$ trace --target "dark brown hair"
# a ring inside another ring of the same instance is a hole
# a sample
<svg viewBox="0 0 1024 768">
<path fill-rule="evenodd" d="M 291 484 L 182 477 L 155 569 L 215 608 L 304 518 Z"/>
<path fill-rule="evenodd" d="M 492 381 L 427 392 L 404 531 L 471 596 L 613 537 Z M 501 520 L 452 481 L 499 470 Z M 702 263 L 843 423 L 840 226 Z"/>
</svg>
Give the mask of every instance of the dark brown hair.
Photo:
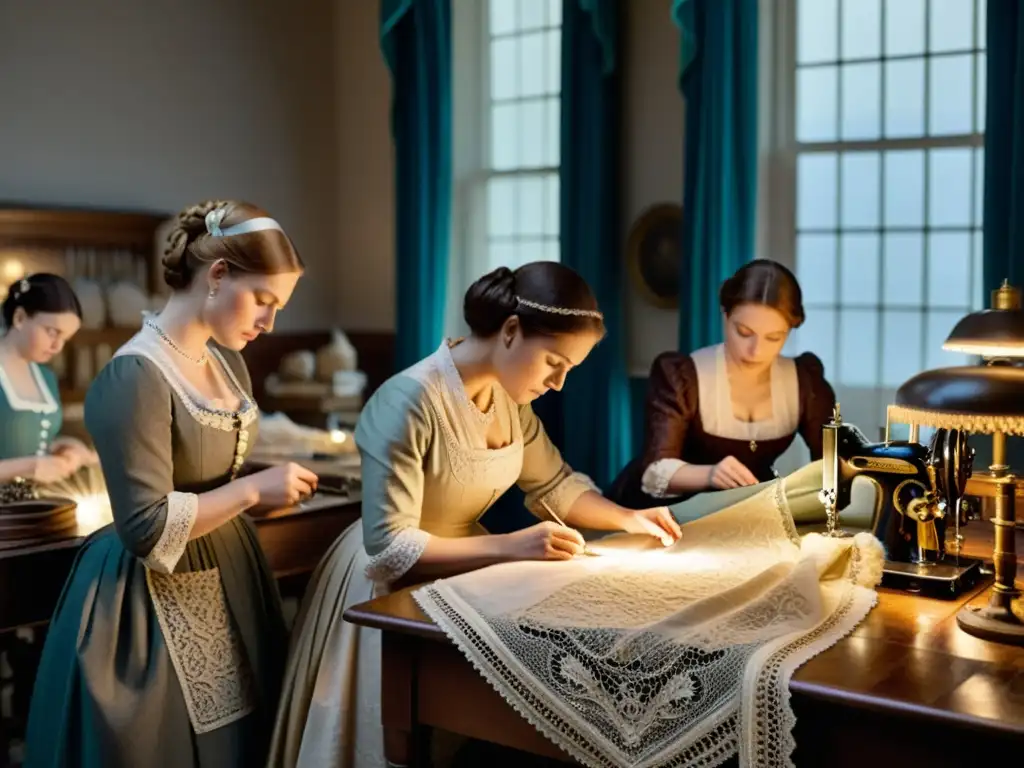
<svg viewBox="0 0 1024 768">
<path fill-rule="evenodd" d="M 167 246 L 163 260 L 165 282 L 173 291 L 184 290 L 189 287 L 197 270 L 201 265 L 223 260 L 231 271 L 269 275 L 304 271 L 304 265 L 291 240 L 280 230 L 265 230 L 226 237 L 214 237 L 209 234 L 206 224 L 206 215 L 215 209 L 226 208 L 226 213 L 220 225 L 224 229 L 254 218 L 269 217 L 268 213 L 256 206 L 245 202 L 227 201 L 208 201 L 189 207 L 178 214 L 176 224 L 167 237 Z"/>
<path fill-rule="evenodd" d="M 798 328 L 804 322 L 805 316 L 802 301 L 802 291 L 796 278 L 791 271 L 784 266 L 774 261 L 766 259 L 756 259 L 744 265 L 722 284 L 719 296 L 721 308 L 728 316 L 741 304 L 758 304 L 771 307 L 780 313 L 786 320 L 792 329 Z"/>
<path fill-rule="evenodd" d="M 525 264 L 514 271 L 506 267 L 499 267 L 475 281 L 466 292 L 464 302 L 464 317 L 472 333 L 480 338 L 490 338 L 500 330 L 507 319 L 514 315 L 518 317 L 524 336 L 553 335 L 591 332 L 603 337 L 605 330 L 603 319 L 597 316 L 555 312 L 550 309 L 599 311 L 596 299 L 586 281 L 572 269 L 557 262 L 542 261 Z M 539 309 L 528 304 L 540 305 L 549 309 Z"/>
<path fill-rule="evenodd" d="M 20 306 L 30 318 L 38 313 L 50 313 L 54 314 L 71 313 L 82 319 L 82 309 L 78 298 L 71 286 L 63 277 L 48 273 L 36 273 L 13 283 L 9 288 L 7 296 L 4 300 L 1 312 L 4 330 L 12 327 L 15 312 Z"/>
</svg>

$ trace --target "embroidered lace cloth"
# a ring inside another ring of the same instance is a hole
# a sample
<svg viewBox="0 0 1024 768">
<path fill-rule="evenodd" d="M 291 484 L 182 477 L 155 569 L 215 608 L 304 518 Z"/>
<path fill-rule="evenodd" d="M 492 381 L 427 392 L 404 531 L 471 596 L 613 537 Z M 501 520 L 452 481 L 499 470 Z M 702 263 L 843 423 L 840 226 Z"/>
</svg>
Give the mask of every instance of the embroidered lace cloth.
<svg viewBox="0 0 1024 768">
<path fill-rule="evenodd" d="M 784 480 L 779 480 L 756 496 L 684 526 L 680 542 L 664 550 L 649 537 L 613 536 L 590 545 L 601 557 L 581 557 L 567 563 L 510 563 L 440 581 L 416 591 L 415 599 L 509 704 L 560 748 L 588 766 L 716 766 L 738 753 L 741 766 L 792 766 L 794 716 L 789 704 L 788 682 L 796 668 L 852 631 L 874 605 L 884 557 L 880 543 L 866 532 L 849 539 L 827 539 L 815 533 L 799 538 L 786 502 Z"/>
</svg>

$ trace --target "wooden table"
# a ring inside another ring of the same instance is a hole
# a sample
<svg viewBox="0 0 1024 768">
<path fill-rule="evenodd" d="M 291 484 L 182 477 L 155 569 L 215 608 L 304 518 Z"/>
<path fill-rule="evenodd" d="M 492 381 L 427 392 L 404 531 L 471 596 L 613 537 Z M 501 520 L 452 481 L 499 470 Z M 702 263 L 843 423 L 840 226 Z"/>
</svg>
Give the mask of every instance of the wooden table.
<svg viewBox="0 0 1024 768">
<path fill-rule="evenodd" d="M 984 602 L 985 585 L 953 601 L 880 589 L 878 605 L 852 634 L 799 669 L 789 687 L 796 716 L 797 765 L 865 768 L 925 766 L 966 766 L 990 760 L 1002 746 L 1019 762 L 1024 749 L 1024 650 L 983 642 L 959 630 L 954 616 L 963 604 Z M 418 606 L 408 588 L 348 609 L 345 620 L 383 630 L 382 712 L 390 761 L 422 766 L 421 735 L 425 729 L 435 728 L 569 762 L 563 753 L 512 710 Z M 982 556 L 991 552 L 990 536 L 976 522 L 970 526 L 967 553 Z M 1018 552 L 1024 552 L 1024 535 L 1018 532 Z"/>
<path fill-rule="evenodd" d="M 93 530 L 81 526 L 66 537 L 44 544 L 0 551 L 0 633 L 20 627 L 48 623 L 82 542 Z M 275 576 L 282 579 L 311 573 L 336 537 L 360 516 L 360 498 L 354 497 L 325 495 L 315 503 L 275 511 L 267 515 L 254 518 L 257 534 Z"/>
</svg>

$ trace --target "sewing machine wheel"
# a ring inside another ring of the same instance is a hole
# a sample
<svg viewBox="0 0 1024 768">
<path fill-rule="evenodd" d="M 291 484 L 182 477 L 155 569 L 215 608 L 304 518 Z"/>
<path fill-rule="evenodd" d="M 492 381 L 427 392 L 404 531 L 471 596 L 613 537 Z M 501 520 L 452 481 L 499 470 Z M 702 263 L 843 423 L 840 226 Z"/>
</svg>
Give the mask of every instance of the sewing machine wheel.
<svg viewBox="0 0 1024 768">
<path fill-rule="evenodd" d="M 932 460 L 936 465 L 936 480 L 938 495 L 951 505 L 955 504 L 963 495 L 973 467 L 973 450 L 967 445 L 967 434 L 959 430 L 938 429 L 931 440 L 930 449 Z"/>
</svg>

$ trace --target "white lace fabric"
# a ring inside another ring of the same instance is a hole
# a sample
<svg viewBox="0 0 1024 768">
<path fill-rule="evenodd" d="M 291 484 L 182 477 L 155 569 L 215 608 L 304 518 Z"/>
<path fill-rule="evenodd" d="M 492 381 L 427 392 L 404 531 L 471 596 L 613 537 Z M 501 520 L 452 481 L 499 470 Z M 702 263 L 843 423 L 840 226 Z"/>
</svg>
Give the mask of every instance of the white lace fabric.
<svg viewBox="0 0 1024 768">
<path fill-rule="evenodd" d="M 416 591 L 415 599 L 507 702 L 546 736 L 581 763 L 592 766 L 716 766 L 738 753 L 743 766 L 791 766 L 793 717 L 787 685 L 797 667 L 853 630 L 874 604 L 884 556 L 879 542 L 867 533 L 851 539 L 828 539 L 813 533 L 800 540 L 786 505 L 783 479 L 751 498 L 684 527 L 682 540 L 665 550 L 648 537 L 618 535 L 590 544 L 600 557 L 579 558 L 567 563 L 507 563 L 438 582 Z"/>
<path fill-rule="evenodd" d="M 671 479 L 680 468 L 686 465 L 684 461 L 677 459 L 663 459 L 652 462 L 645 470 L 641 479 L 641 488 L 644 493 L 656 498 L 664 498 L 669 496 L 668 490 Z"/>
<path fill-rule="evenodd" d="M 164 527 L 158 540 L 142 563 L 148 568 L 164 574 L 171 574 L 186 549 L 198 512 L 198 497 L 195 493 L 171 492 L 167 497 L 167 509 Z"/>
</svg>

